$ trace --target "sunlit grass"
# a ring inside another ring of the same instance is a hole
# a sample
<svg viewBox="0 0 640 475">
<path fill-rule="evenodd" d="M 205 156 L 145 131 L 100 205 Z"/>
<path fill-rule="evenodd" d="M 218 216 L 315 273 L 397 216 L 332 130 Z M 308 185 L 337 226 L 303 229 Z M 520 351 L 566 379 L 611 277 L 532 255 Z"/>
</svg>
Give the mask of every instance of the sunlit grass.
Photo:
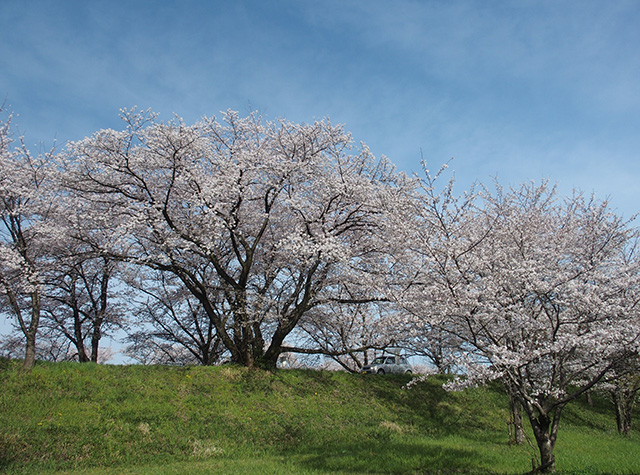
<svg viewBox="0 0 640 475">
<path fill-rule="evenodd" d="M 351 473 L 523 473 L 530 470 L 535 451 L 530 445 L 512 446 L 508 445 L 507 400 L 498 388 L 480 388 L 460 393 L 448 393 L 441 389 L 443 378 L 433 378 L 411 390 L 403 388 L 409 378 L 295 370 L 272 373 L 231 366 L 210 368 L 196 367 L 124 367 L 69 363 L 38 364 L 31 373 L 19 373 L 19 365 L 10 363 L 0 373 L 0 473 L 141 474 L 202 473 L 292 474 Z M 640 460 L 636 455 L 640 437 L 636 430 L 629 439 L 617 435 L 613 413 L 605 401 L 599 400 L 593 409 L 582 402 L 567 410 L 556 452 L 558 469 L 573 473 L 640 473 Z"/>
</svg>

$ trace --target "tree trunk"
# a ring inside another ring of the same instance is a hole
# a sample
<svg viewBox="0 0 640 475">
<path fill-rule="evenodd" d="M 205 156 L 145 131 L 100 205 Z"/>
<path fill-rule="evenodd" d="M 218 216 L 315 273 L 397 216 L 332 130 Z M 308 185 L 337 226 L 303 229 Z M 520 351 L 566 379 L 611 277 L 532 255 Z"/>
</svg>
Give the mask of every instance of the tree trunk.
<svg viewBox="0 0 640 475">
<path fill-rule="evenodd" d="M 89 358 L 87 355 L 84 343 L 82 331 L 82 322 L 80 312 L 79 313 L 77 302 L 75 301 L 75 294 L 74 296 L 73 308 L 74 320 L 74 337 L 72 341 L 76 347 L 78 357 L 78 361 L 81 363 L 89 362 Z"/>
<path fill-rule="evenodd" d="M 537 438 L 536 439 L 540 453 L 540 467 L 536 471 L 540 473 L 552 473 L 556 471 L 555 466 L 555 457 L 553 453 L 554 445 L 548 436 L 545 437 Z"/>
<path fill-rule="evenodd" d="M 521 405 L 519 400 L 513 395 L 509 393 L 510 403 L 510 419 L 508 423 L 509 427 L 509 443 L 511 444 L 520 445 L 524 443 L 524 431 L 522 421 Z"/>
<path fill-rule="evenodd" d="M 99 344 L 103 333 L 101 332 L 107 310 L 108 302 L 108 292 L 112 268 L 109 265 L 109 261 L 105 259 L 102 275 L 99 299 L 99 307 L 96 315 L 92 322 L 93 327 L 91 343 L 91 361 L 97 364 L 99 355 Z"/>
<path fill-rule="evenodd" d="M 25 357 L 23 367 L 24 370 L 29 371 L 35 366 L 36 356 L 36 337 L 39 324 L 40 314 L 40 296 L 37 290 L 31 294 L 31 321 L 25 333 L 26 342 L 25 353 Z"/>
<path fill-rule="evenodd" d="M 594 404 L 592 396 L 591 391 L 587 391 L 585 394 L 587 403 L 590 407 L 593 407 Z"/>
<path fill-rule="evenodd" d="M 102 318 L 98 318 L 93 324 L 93 329 L 91 343 L 91 354 L 90 361 L 96 363 L 98 362 L 99 350 L 99 343 L 102 335 L 101 332 L 101 327 L 103 320 Z"/>
<path fill-rule="evenodd" d="M 85 363 L 90 361 L 89 357 L 87 356 L 83 341 L 81 340 L 76 340 L 76 348 L 78 357 L 78 361 L 81 363 Z"/>
<path fill-rule="evenodd" d="M 631 434 L 631 424 L 633 408 L 635 400 L 636 391 L 629 391 L 625 388 L 618 387 L 611 392 L 613 401 L 615 406 L 617 427 L 620 434 L 627 436 Z"/>
<path fill-rule="evenodd" d="M 557 434 L 559 421 L 562 408 L 558 407 L 547 411 L 541 412 L 540 407 L 533 407 L 531 403 L 524 406 L 530 421 L 539 451 L 540 459 L 540 466 L 534 469 L 534 473 L 551 473 L 556 472 L 554 450 Z"/>
<path fill-rule="evenodd" d="M 24 360 L 23 369 L 27 371 L 31 370 L 34 367 L 36 359 L 36 332 L 28 332 L 26 336 L 25 356 Z"/>
</svg>

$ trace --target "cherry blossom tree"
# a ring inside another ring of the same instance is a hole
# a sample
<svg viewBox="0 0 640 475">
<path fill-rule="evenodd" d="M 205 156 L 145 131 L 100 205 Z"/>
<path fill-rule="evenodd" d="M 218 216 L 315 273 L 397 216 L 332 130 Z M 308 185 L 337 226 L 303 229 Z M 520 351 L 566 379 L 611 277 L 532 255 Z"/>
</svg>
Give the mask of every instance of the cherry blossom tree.
<svg viewBox="0 0 640 475">
<path fill-rule="evenodd" d="M 637 352 L 621 361 L 614 366 L 612 374 L 605 379 L 600 386 L 605 391 L 609 394 L 611 400 L 614 404 L 617 428 L 619 433 L 623 435 L 631 435 L 632 417 L 640 391 L 640 358 Z"/>
<path fill-rule="evenodd" d="M 297 332 L 292 335 L 299 345 L 284 345 L 283 351 L 301 354 L 319 354 L 328 357 L 348 372 L 359 372 L 362 367 L 370 362 L 371 356 L 377 351 L 383 351 L 391 347 L 396 347 L 399 340 L 404 337 L 404 327 L 395 314 L 395 307 L 389 302 L 370 302 L 346 305 L 334 301 L 311 310 L 301 321 Z"/>
<path fill-rule="evenodd" d="M 14 333 L 0 335 L 0 357 L 10 359 L 17 359 L 24 356 L 24 336 L 22 338 Z"/>
<path fill-rule="evenodd" d="M 431 371 L 440 374 L 454 374 L 456 370 L 455 363 L 457 360 L 457 355 L 462 345 L 462 340 L 458 337 L 450 332 L 442 329 L 439 325 L 431 325 L 422 318 L 406 318 L 406 316 L 398 326 L 402 333 L 396 341 L 398 345 L 404 348 L 406 352 L 414 356 L 425 358 L 432 368 Z"/>
<path fill-rule="evenodd" d="M 135 320 L 131 323 L 136 330 L 129 335 L 128 340 L 131 344 L 125 352 L 133 358 L 144 363 L 190 364 L 211 365 L 219 362 L 225 350 L 217 333 L 215 323 L 204 310 L 201 304 L 172 273 L 152 272 L 137 272 L 135 281 L 129 281 L 130 285 L 137 290 L 137 303 L 132 308 Z"/>
<path fill-rule="evenodd" d="M 0 312 L 12 315 L 25 340 L 24 369 L 31 369 L 36 361 L 36 341 L 42 306 L 42 292 L 47 273 L 50 269 L 49 257 L 59 234 L 54 222 L 49 219 L 55 208 L 50 182 L 52 153 L 44 153 L 34 158 L 21 141 L 19 146 L 14 146 L 9 119 L 0 123 Z"/>
<path fill-rule="evenodd" d="M 532 183 L 506 191 L 497 186 L 494 193 L 484 190 L 480 201 L 472 193 L 458 197 L 452 193 L 452 182 L 441 192 L 435 192 L 435 179 L 427 175 L 422 212 L 416 222 L 421 226 L 422 246 L 416 239 L 420 268 L 413 271 L 416 277 L 406 294 L 412 312 L 464 341 L 457 365 L 464 369 L 464 375 L 449 385 L 460 388 L 494 379 L 502 379 L 512 397 L 518 400 L 530 422 L 540 453 L 539 472 L 555 471 L 554 449 L 562 410 L 568 403 L 587 391 L 611 371 L 621 354 L 638 352 L 638 300 L 640 288 L 637 259 L 628 259 L 628 252 L 637 232 L 611 211 L 607 204 L 577 194 L 563 201 L 557 198 L 555 190 L 546 183 L 537 186 Z"/>
<path fill-rule="evenodd" d="M 110 330 L 122 327 L 124 310 L 115 291 L 118 264 L 108 257 L 97 255 L 75 238 L 68 236 L 68 247 L 63 249 L 55 258 L 56 270 L 47 281 L 44 290 L 42 314 L 42 325 L 48 328 L 50 333 L 62 335 L 75 347 L 75 356 L 79 362 L 98 362 L 100 341 Z M 122 283 L 117 284 L 122 289 Z"/>
<path fill-rule="evenodd" d="M 93 211 L 87 214 L 87 227 L 107 228 L 112 239 L 105 253 L 176 276 L 201 305 L 234 363 L 274 367 L 284 340 L 309 310 L 333 299 L 345 286 L 359 289 L 357 302 L 381 298 L 387 276 L 384 257 L 389 245 L 384 236 L 392 233 L 387 220 L 412 184 L 385 160 L 375 160 L 365 145 L 356 149 L 345 130 L 326 121 L 297 125 L 283 120 L 269 122 L 254 114 L 244 118 L 233 112 L 226 113 L 222 121 L 209 117 L 190 127 L 177 118 L 167 124 L 148 113 L 124 112 L 126 127 L 123 131 L 105 130 L 69 146 L 66 156 L 67 187 Z"/>
</svg>

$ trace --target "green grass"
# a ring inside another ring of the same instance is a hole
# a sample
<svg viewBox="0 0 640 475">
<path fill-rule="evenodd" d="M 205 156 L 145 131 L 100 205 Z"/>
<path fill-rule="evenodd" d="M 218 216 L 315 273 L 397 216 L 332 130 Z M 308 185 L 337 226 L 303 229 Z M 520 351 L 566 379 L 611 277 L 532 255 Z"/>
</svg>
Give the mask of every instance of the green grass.
<svg viewBox="0 0 640 475">
<path fill-rule="evenodd" d="M 532 447 L 508 445 L 507 400 L 496 386 L 449 394 L 441 388 L 443 379 L 436 376 L 410 390 L 403 388 L 409 378 L 295 370 L 284 370 L 273 373 L 230 366 L 208 368 L 194 367 L 105 366 L 69 363 L 40 363 L 29 373 L 21 373 L 17 362 L 4 362 L 0 371 L 0 473 L 139 474 L 286 474 L 523 473 L 531 469 Z M 579 474 L 640 474 L 640 434 L 636 431 L 628 439 L 617 434 L 612 410 L 606 401 L 597 399 L 594 408 L 580 402 L 566 409 L 555 454 L 560 472 Z"/>
</svg>

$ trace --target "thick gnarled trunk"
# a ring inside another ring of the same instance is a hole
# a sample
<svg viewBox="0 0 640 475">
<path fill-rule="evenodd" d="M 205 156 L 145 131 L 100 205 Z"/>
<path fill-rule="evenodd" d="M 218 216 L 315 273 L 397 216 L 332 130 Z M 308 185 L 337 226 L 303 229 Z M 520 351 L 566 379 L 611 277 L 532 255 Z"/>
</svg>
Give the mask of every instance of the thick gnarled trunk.
<svg viewBox="0 0 640 475">
<path fill-rule="evenodd" d="M 554 449 L 556 441 L 560 416 L 562 408 L 557 406 L 551 408 L 547 408 L 542 405 L 534 405 L 526 402 L 523 406 L 530 421 L 533 432 L 539 452 L 540 458 L 539 466 L 534 468 L 533 473 L 552 473 L 556 471 Z"/>
</svg>

